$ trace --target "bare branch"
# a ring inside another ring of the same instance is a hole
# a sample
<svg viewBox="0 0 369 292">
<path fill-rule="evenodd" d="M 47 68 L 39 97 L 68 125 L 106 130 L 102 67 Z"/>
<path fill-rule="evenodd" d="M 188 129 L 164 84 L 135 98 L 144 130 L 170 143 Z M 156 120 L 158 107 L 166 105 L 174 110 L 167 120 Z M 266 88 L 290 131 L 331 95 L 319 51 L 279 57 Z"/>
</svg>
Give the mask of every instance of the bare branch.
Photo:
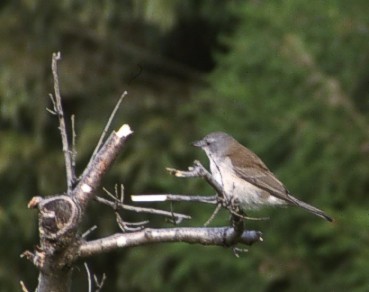
<svg viewBox="0 0 369 292">
<path fill-rule="evenodd" d="M 71 118 L 72 137 L 72 148 L 71 157 L 72 169 L 75 170 L 76 166 L 76 159 L 77 155 L 76 144 L 76 139 L 75 122 L 75 115 L 72 115 Z M 75 172 L 72 174 L 74 175 L 73 179 L 73 183 L 75 183 L 77 179 L 76 176 Z"/>
<path fill-rule="evenodd" d="M 120 191 L 120 202 L 122 202 L 123 204 L 124 200 L 124 186 L 122 183 L 120 186 L 121 193 Z"/>
<path fill-rule="evenodd" d="M 56 115 L 56 112 L 48 108 L 46 108 L 46 111 L 53 115 Z M 50 94 L 49 96 L 54 106 L 54 100 L 52 95 Z"/>
<path fill-rule="evenodd" d="M 79 257 L 88 257 L 93 255 L 118 249 L 148 244 L 170 242 L 176 242 L 195 243 L 204 245 L 227 246 L 233 247 L 237 244 L 242 244 L 251 245 L 256 242 L 262 241 L 262 232 L 245 230 L 240 233 L 232 227 L 219 227 L 217 228 L 181 228 L 145 229 L 141 231 L 121 234 L 117 234 L 100 239 L 83 243 L 80 247 L 79 252 Z"/>
<path fill-rule="evenodd" d="M 113 201 L 117 202 L 121 202 L 121 200 L 118 200 L 117 195 L 118 190 L 117 189 L 117 185 L 115 185 L 115 195 L 114 195 L 105 188 L 103 186 L 103 190 Z"/>
<path fill-rule="evenodd" d="M 85 238 L 95 230 L 97 229 L 97 226 L 95 225 L 93 226 L 83 233 L 81 237 L 84 238 Z"/>
<path fill-rule="evenodd" d="M 118 109 L 119 109 L 120 105 L 124 98 L 128 93 L 127 91 L 124 91 L 122 95 L 120 97 L 115 107 L 112 112 L 106 125 L 95 148 L 95 149 L 91 157 L 91 159 L 88 165 L 93 161 L 102 144 L 105 137 L 107 133 Z"/>
<path fill-rule="evenodd" d="M 88 292 L 92 292 L 92 288 L 91 275 L 88 265 L 85 261 L 84 263 L 84 266 L 87 274 L 88 286 Z"/>
<path fill-rule="evenodd" d="M 106 278 L 106 274 L 104 272 L 100 281 L 99 281 L 96 275 L 94 275 L 94 279 L 95 285 L 97 288 L 96 287 L 95 292 L 97 292 L 101 291 L 102 288 L 105 282 Z"/>
<path fill-rule="evenodd" d="M 57 63 L 61 58 L 60 52 L 56 53 L 53 53 L 52 58 L 52 70 L 54 82 L 54 88 L 55 98 L 52 98 L 52 95 L 50 95 L 54 105 L 54 110 L 58 117 L 59 121 L 59 128 L 61 135 L 63 150 L 66 169 L 67 187 L 67 191 L 68 195 L 71 195 L 73 185 L 75 176 L 75 170 L 72 164 L 71 152 L 69 146 L 64 114 L 61 101 L 61 97 L 57 69 Z"/>
<path fill-rule="evenodd" d="M 122 209 L 133 211 L 132 207 L 133 208 L 142 212 L 154 214 L 153 211 L 154 211 L 156 215 L 163 215 L 167 217 L 169 217 L 169 213 L 170 215 L 170 219 L 173 219 L 174 224 L 178 224 L 179 223 L 184 219 L 188 219 L 192 218 L 190 216 L 174 213 L 172 209 L 170 213 L 166 211 L 158 210 L 150 208 L 144 208 L 131 206 L 123 204 L 124 200 L 124 187 L 122 183 L 120 186 L 120 196 L 118 199 L 118 187 L 119 186 L 115 185 L 115 195 L 114 195 L 104 188 L 103 189 L 107 195 L 113 199 L 113 200 L 114 201 L 109 203 L 113 203 L 113 208 L 117 209 L 118 205 Z M 185 216 L 187 217 L 182 217 Z"/>
<path fill-rule="evenodd" d="M 117 223 L 119 227 L 123 233 L 133 231 L 138 231 L 144 229 L 145 225 L 149 223 L 149 221 L 136 222 L 134 223 L 124 221 L 118 212 L 115 212 L 116 218 Z"/>
<path fill-rule="evenodd" d="M 117 209 L 121 209 L 137 213 L 144 213 L 158 215 L 164 216 L 170 218 L 174 216 L 179 220 L 187 219 L 191 219 L 191 216 L 186 215 L 178 213 L 174 213 L 162 210 L 155 209 L 151 208 L 147 208 L 132 206 L 124 204 L 119 201 L 116 201 L 112 202 L 105 199 L 101 197 L 97 196 L 95 200 L 116 210 Z"/>
<path fill-rule="evenodd" d="M 106 276 L 104 272 L 100 281 L 99 281 L 95 274 L 93 274 L 91 273 L 87 263 L 85 262 L 84 261 L 84 266 L 87 274 L 88 282 L 88 292 L 92 292 L 94 290 L 96 292 L 102 291 L 101 290 L 102 288 L 106 279 Z M 92 282 L 92 277 L 93 277 L 96 288 L 94 289 L 93 290 Z"/>
<path fill-rule="evenodd" d="M 208 226 L 213 220 L 220 210 L 222 206 L 221 204 L 217 204 L 217 205 L 212 214 L 209 218 L 204 224 L 204 227 Z"/>
<path fill-rule="evenodd" d="M 20 285 L 22 289 L 22 292 L 29 292 L 29 291 L 25 285 L 23 281 L 20 281 Z"/>
</svg>

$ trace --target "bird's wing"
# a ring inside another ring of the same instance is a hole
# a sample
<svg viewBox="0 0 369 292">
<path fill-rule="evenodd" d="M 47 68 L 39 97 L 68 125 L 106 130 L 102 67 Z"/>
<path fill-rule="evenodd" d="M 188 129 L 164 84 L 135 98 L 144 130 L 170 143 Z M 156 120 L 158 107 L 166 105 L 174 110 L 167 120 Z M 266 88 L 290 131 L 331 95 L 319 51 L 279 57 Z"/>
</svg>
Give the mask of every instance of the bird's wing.
<svg viewBox="0 0 369 292">
<path fill-rule="evenodd" d="M 232 149 L 227 155 L 232 163 L 233 169 L 238 176 L 243 179 L 255 186 L 267 192 L 271 195 L 295 205 L 297 204 L 293 199 L 293 197 L 289 195 L 289 192 L 286 188 L 276 177 L 268 168 L 260 158 L 254 153 L 245 147 L 241 145 L 241 150 L 236 150 Z M 238 156 L 237 158 L 234 156 Z"/>
<path fill-rule="evenodd" d="M 261 169 L 249 168 L 244 168 L 234 167 L 236 174 L 243 179 L 252 184 L 267 192 L 273 196 L 283 200 L 293 205 L 299 206 L 328 221 L 332 223 L 333 219 L 321 210 L 315 207 L 297 199 L 298 198 L 293 197 L 280 181 L 268 170 L 261 171 Z"/>
<path fill-rule="evenodd" d="M 245 180 L 253 185 L 258 187 L 263 190 L 276 197 L 294 204 L 294 202 L 291 198 L 288 191 L 284 185 L 275 177 L 275 175 L 266 168 L 242 167 L 234 166 L 234 170 L 237 175 L 241 178 Z"/>
</svg>

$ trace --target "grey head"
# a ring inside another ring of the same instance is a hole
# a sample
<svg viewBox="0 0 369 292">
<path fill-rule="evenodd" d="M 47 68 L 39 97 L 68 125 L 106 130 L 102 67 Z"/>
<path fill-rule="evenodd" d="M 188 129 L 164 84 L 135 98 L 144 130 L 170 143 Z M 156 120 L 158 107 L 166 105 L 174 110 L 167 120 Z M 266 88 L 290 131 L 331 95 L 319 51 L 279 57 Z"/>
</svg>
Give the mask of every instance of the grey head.
<svg viewBox="0 0 369 292">
<path fill-rule="evenodd" d="M 200 140 L 193 142 L 193 146 L 199 147 L 203 149 L 207 154 L 213 154 L 211 155 L 221 156 L 228 152 L 229 148 L 237 141 L 234 138 L 227 134 L 223 132 L 212 132 Z"/>
</svg>

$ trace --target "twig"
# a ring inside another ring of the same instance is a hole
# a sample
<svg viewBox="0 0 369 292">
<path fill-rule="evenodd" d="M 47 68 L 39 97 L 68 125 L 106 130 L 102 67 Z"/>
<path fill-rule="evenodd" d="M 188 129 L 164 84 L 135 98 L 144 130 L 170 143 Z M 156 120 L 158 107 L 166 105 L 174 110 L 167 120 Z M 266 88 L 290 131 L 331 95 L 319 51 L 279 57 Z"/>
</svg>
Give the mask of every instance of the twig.
<svg viewBox="0 0 369 292">
<path fill-rule="evenodd" d="M 103 238 L 87 242 L 84 242 L 80 245 L 78 253 L 81 257 L 87 257 L 118 249 L 149 244 L 169 242 L 177 242 L 194 243 L 206 245 L 233 247 L 238 244 L 252 245 L 254 243 L 262 241 L 262 235 L 260 231 L 247 230 L 243 230 L 241 234 L 232 227 L 221 227 L 213 228 L 205 227 L 201 228 L 197 227 L 183 227 L 179 228 L 144 229 L 140 231 L 128 233 L 120 233 Z"/>
<path fill-rule="evenodd" d="M 81 237 L 84 238 L 85 238 L 91 233 L 98 228 L 97 227 L 95 224 L 94 226 L 93 226 L 83 233 Z"/>
<path fill-rule="evenodd" d="M 52 58 L 52 71 L 54 82 L 54 87 L 55 99 L 50 93 L 50 97 L 53 103 L 54 107 L 54 111 L 57 115 L 59 120 L 59 128 L 61 135 L 63 149 L 66 168 L 67 188 L 67 192 L 69 196 L 71 194 L 74 181 L 73 182 L 75 175 L 75 171 L 72 164 L 71 151 L 70 151 L 65 121 L 64 114 L 61 101 L 61 97 L 58 77 L 57 68 L 57 63 L 61 58 L 60 52 L 56 53 L 53 53 Z"/>
<path fill-rule="evenodd" d="M 95 285 L 97 288 L 96 287 L 95 292 L 97 292 L 101 291 L 102 288 L 105 282 L 106 278 L 107 278 L 105 273 L 103 273 L 101 281 L 98 281 L 97 277 L 95 276 L 97 275 L 94 275 L 94 279 Z"/>
<path fill-rule="evenodd" d="M 208 226 L 213 220 L 220 210 L 222 206 L 220 203 L 218 203 L 214 211 L 208 220 L 204 223 L 204 227 Z"/>
<path fill-rule="evenodd" d="M 20 285 L 22 289 L 22 292 L 29 292 L 29 291 L 25 285 L 23 281 L 20 281 Z"/>
<path fill-rule="evenodd" d="M 97 196 L 95 199 L 100 203 L 109 206 L 114 209 L 121 209 L 131 211 L 137 213 L 147 213 L 151 214 L 164 216 L 169 217 L 173 217 L 173 215 L 178 218 L 181 219 L 191 219 L 191 216 L 186 215 L 178 213 L 174 213 L 162 210 L 151 208 L 146 208 L 142 207 L 132 206 L 125 204 L 122 203 L 115 198 L 114 197 L 114 202 L 109 201 L 101 197 Z"/>
<path fill-rule="evenodd" d="M 171 224 L 176 225 L 180 224 L 182 220 L 182 219 L 175 218 L 173 208 L 173 202 L 170 202 L 170 211 L 172 215 L 172 217 L 167 219 Z"/>
<path fill-rule="evenodd" d="M 191 216 L 186 215 L 178 213 L 172 213 L 167 211 L 150 208 L 146 208 L 127 205 L 126 204 L 122 204 L 120 201 L 116 201 L 112 202 L 98 196 L 96 196 L 95 200 L 105 205 L 109 206 L 115 210 L 117 209 L 121 209 L 131 211 L 137 213 L 146 213 L 150 214 L 159 215 L 171 218 L 173 215 L 179 219 L 191 219 Z"/>
<path fill-rule="evenodd" d="M 92 292 L 92 285 L 91 278 L 91 274 L 89 270 L 89 268 L 86 262 L 84 262 L 84 266 L 87 274 L 88 284 L 88 292 Z"/>
<path fill-rule="evenodd" d="M 46 112 L 47 110 L 50 114 L 54 115 L 57 115 L 56 112 L 48 108 L 46 108 Z M 53 104 L 54 107 L 54 100 L 52 94 L 49 94 L 49 96 Z"/>
<path fill-rule="evenodd" d="M 127 91 L 124 91 L 122 95 L 120 97 L 115 107 L 112 112 L 106 125 L 95 148 L 95 149 L 91 157 L 91 159 L 88 165 L 93 161 L 103 142 L 108 130 L 109 130 L 111 124 L 113 119 L 114 118 L 116 113 L 119 108 L 121 103 L 124 98 L 128 93 Z"/>
<path fill-rule="evenodd" d="M 76 144 L 76 139 L 75 122 L 75 114 L 71 115 L 71 119 L 72 135 L 72 148 L 71 157 L 72 169 L 74 169 L 75 171 L 76 165 L 76 159 L 77 155 Z M 73 180 L 74 184 L 76 181 L 76 175 L 74 171 L 73 175 L 74 175 Z"/>
<path fill-rule="evenodd" d="M 103 186 L 103 191 L 111 198 L 115 201 L 119 201 L 120 202 L 116 196 L 115 196 L 104 187 Z M 117 185 L 115 185 L 115 193 L 117 193 Z"/>
<path fill-rule="evenodd" d="M 120 186 L 121 193 L 120 191 L 120 202 L 123 203 L 124 201 L 124 189 L 125 191 L 124 186 L 122 183 Z"/>
<path fill-rule="evenodd" d="M 128 231 L 138 231 L 144 229 L 144 225 L 150 222 L 148 221 L 136 222 L 134 223 L 126 222 L 123 220 L 118 212 L 115 212 L 116 218 L 117 223 L 122 232 L 124 233 Z"/>
</svg>

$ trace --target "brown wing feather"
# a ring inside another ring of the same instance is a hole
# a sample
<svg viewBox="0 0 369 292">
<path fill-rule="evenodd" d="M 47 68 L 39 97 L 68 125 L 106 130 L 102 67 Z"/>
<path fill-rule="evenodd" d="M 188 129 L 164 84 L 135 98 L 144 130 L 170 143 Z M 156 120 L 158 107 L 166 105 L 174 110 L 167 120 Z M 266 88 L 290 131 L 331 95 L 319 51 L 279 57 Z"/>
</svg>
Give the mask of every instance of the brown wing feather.
<svg viewBox="0 0 369 292">
<path fill-rule="evenodd" d="M 227 156 L 228 156 L 232 162 L 235 173 L 241 178 L 265 191 L 274 196 L 278 198 L 286 201 L 292 204 L 297 204 L 290 198 L 288 190 L 285 187 L 275 176 L 258 156 L 245 147 L 238 143 L 237 151 L 231 148 Z"/>
<path fill-rule="evenodd" d="M 240 177 L 250 183 L 256 186 L 274 196 L 278 198 L 282 199 L 291 203 L 294 203 L 290 199 L 288 190 L 284 186 L 271 172 L 263 173 L 258 171 L 254 169 L 234 167 L 235 173 Z"/>
</svg>

